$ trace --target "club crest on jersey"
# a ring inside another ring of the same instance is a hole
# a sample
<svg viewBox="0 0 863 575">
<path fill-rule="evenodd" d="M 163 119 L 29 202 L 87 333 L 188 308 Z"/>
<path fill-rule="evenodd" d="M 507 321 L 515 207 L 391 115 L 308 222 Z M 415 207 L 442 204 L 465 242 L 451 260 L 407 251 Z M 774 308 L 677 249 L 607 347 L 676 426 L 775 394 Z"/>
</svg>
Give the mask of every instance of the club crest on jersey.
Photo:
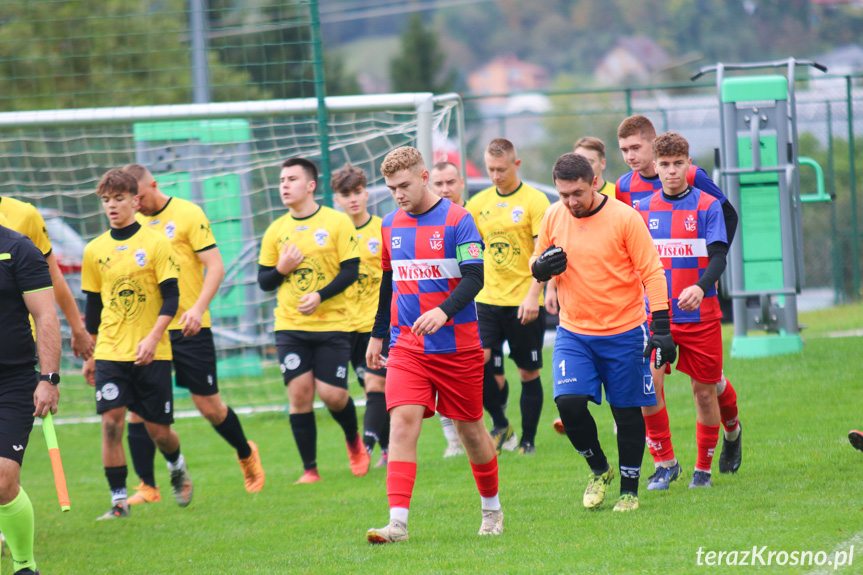
<svg viewBox="0 0 863 575">
<path fill-rule="evenodd" d="M 135 251 L 135 260 L 138 266 L 143 268 L 147 263 L 147 256 L 145 250 L 141 248 Z"/>
<path fill-rule="evenodd" d="M 329 233 L 325 228 L 320 228 L 314 232 L 314 236 L 315 240 L 318 245 L 323 247 L 327 242 L 329 237 Z"/>
<path fill-rule="evenodd" d="M 397 249 L 401 247 L 401 236 L 397 236 L 392 238 L 391 243 L 392 245 L 392 249 Z"/>
<path fill-rule="evenodd" d="M 522 219 L 524 215 L 524 210 L 521 206 L 517 206 L 513 208 L 511 215 L 512 221 L 515 223 L 519 223 Z"/>
<path fill-rule="evenodd" d="M 432 250 L 438 251 L 442 250 L 444 245 L 444 241 L 439 231 L 435 231 L 433 235 L 430 239 L 430 246 Z"/>
<path fill-rule="evenodd" d="M 166 236 L 170 239 L 174 239 L 176 230 L 176 225 L 174 221 L 168 221 L 165 226 L 165 230 Z"/>
<path fill-rule="evenodd" d="M 370 238 L 367 244 L 369 252 L 373 255 L 377 255 L 379 251 L 381 246 L 381 241 L 377 238 Z"/>
<path fill-rule="evenodd" d="M 657 219 L 649 219 L 649 223 L 648 226 L 650 230 L 655 230 L 659 229 L 659 220 Z"/>
<path fill-rule="evenodd" d="M 684 227 L 686 231 L 691 232 L 697 232 L 697 220 L 693 214 L 689 214 L 684 223 Z"/>
</svg>

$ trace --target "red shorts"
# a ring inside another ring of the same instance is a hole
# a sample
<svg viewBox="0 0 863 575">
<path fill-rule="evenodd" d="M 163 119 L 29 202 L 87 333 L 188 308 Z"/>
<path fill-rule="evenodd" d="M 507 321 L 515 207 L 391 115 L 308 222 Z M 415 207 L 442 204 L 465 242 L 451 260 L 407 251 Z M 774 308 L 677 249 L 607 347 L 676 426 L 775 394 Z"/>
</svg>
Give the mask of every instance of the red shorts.
<svg viewBox="0 0 863 575">
<path fill-rule="evenodd" d="M 720 320 L 707 321 L 709 322 L 671 324 L 671 333 L 678 350 L 678 361 L 676 365 L 677 370 L 688 375 L 698 382 L 708 384 L 717 384 L 722 378 L 722 371 L 723 353 Z"/>
<path fill-rule="evenodd" d="M 386 386 L 385 391 L 388 410 L 401 405 L 422 405 L 426 408 L 424 418 L 432 417 L 436 410 L 443 416 L 462 421 L 480 421 L 483 417 L 483 349 L 473 351 L 444 354 L 425 354 L 392 347 L 387 360 Z"/>
</svg>

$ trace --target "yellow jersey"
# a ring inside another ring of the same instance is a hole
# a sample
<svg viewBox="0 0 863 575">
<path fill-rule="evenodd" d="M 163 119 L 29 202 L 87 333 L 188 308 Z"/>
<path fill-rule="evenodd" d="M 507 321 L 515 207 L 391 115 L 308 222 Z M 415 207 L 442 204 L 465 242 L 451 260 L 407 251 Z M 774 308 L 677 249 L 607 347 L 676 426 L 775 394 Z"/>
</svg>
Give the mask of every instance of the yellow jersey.
<svg viewBox="0 0 863 575">
<path fill-rule="evenodd" d="M 300 313 L 297 309 L 302 296 L 319 290 L 330 283 L 339 272 L 341 262 L 359 257 L 355 228 L 347 215 L 325 206 L 320 206 L 315 213 L 304 218 L 294 218 L 289 212 L 272 223 L 265 232 L 262 242 L 259 260 L 261 266 L 275 267 L 286 244 L 295 244 L 303 255 L 303 259 L 296 269 L 286 276 L 277 293 L 277 306 L 275 310 L 275 330 L 322 331 L 352 331 L 354 324 L 349 303 L 347 290 L 322 302 L 313 314 L 307 316 Z"/>
<path fill-rule="evenodd" d="M 159 286 L 162 281 L 178 277 L 178 267 L 173 259 L 171 243 L 153 230 L 142 227 L 132 237 L 125 240 L 115 240 L 109 231 L 92 240 L 85 248 L 82 269 L 82 291 L 100 293 L 103 307 L 94 357 L 99 360 L 122 361 L 135 361 L 137 346 L 151 331 L 156 322 L 163 302 Z M 158 343 L 154 360 L 172 360 L 169 336 L 166 329 Z"/>
<path fill-rule="evenodd" d="M 165 236 L 172 245 L 174 258 L 180 269 L 179 284 L 180 297 L 178 311 L 167 330 L 178 330 L 183 328 L 178 322 L 181 316 L 196 303 L 203 286 L 205 269 L 197 253 L 216 247 L 216 242 L 212 232 L 210 222 L 200 207 L 189 201 L 179 198 L 170 198 L 165 207 L 154 215 L 148 216 L 138 213 L 135 218 L 144 226 Z M 210 313 L 207 309 L 202 317 L 201 327 L 206 328 L 211 327 Z"/>
<path fill-rule="evenodd" d="M 472 215 L 485 244 L 484 259 L 484 286 L 476 298 L 476 302 L 500 306 L 520 306 L 527 294 L 533 280 L 529 267 L 529 260 L 534 248 L 534 239 L 538 234 L 543 216 L 550 203 L 545 194 L 522 182 L 515 191 L 507 195 L 501 195 L 494 186 L 486 189 L 471 198 L 466 208 Z M 539 304 L 544 305 L 541 292 L 538 298 Z"/>
<path fill-rule="evenodd" d="M 614 182 L 606 181 L 602 188 L 597 191 L 611 198 L 615 198 L 615 192 L 616 188 Z"/>
<path fill-rule="evenodd" d="M 372 216 L 367 223 L 356 229 L 356 235 L 360 260 L 358 280 L 346 290 L 348 300 L 354 307 L 353 317 L 355 321 L 354 331 L 365 333 L 372 330 L 378 305 L 380 285 L 383 274 L 381 265 L 382 243 L 381 218 L 377 216 Z"/>
<path fill-rule="evenodd" d="M 39 250 L 46 256 L 51 252 L 52 248 L 45 223 L 43 217 L 33 205 L 8 197 L 0 197 L 0 214 L 6 218 L 8 224 L 3 224 L 13 230 L 23 234 L 30 238 Z"/>
</svg>

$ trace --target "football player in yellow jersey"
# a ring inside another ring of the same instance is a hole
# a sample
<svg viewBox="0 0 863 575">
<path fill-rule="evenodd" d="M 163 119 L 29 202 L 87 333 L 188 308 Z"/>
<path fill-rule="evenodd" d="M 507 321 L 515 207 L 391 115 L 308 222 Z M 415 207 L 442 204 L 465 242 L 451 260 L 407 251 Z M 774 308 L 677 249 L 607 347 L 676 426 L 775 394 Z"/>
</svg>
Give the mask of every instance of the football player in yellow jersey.
<svg viewBox="0 0 863 575">
<path fill-rule="evenodd" d="M 72 293 L 54 255 L 43 217 L 33 205 L 8 197 L 0 197 L 0 214 L 6 219 L 6 226 L 29 237 L 46 258 L 54 288 L 54 296 L 70 327 L 72 333 L 71 344 L 75 356 L 89 359 L 93 352 L 93 341 L 87 331 Z"/>
<path fill-rule="evenodd" d="M 165 237 L 171 242 L 175 260 L 179 266 L 180 297 L 178 310 L 168 329 L 172 350 L 176 386 L 188 389 L 198 410 L 236 452 L 244 477 L 247 492 L 257 492 L 263 488 L 265 477 L 256 444 L 247 440 L 240 422 L 234 411 L 223 402 L 219 393 L 216 365 L 216 354 L 208 308 L 225 275 L 222 258 L 212 233 L 209 221 L 201 208 L 185 199 L 166 196 L 151 173 L 145 166 L 130 164 L 123 169 L 138 181 L 138 222 Z M 161 497 L 154 476 L 155 446 L 146 431 L 143 419 L 131 410 L 127 437 L 131 457 L 140 482 L 136 493 L 129 498 L 129 505 L 160 501 Z"/>
<path fill-rule="evenodd" d="M 331 183 L 335 202 L 349 217 L 355 227 L 360 260 L 358 281 L 349 287 L 347 293 L 349 302 L 354 305 L 351 362 L 366 396 L 366 406 L 363 425 L 363 439 L 367 452 L 371 455 L 376 442 L 381 446 L 381 457 L 375 467 L 385 467 L 388 459 L 389 429 L 389 415 L 386 408 L 385 389 L 386 367 L 376 371 L 367 367 L 365 356 L 374 323 L 383 271 L 381 267 L 382 237 L 380 217 L 370 215 L 367 208 L 369 194 L 366 188 L 367 178 L 363 169 L 347 164 L 332 174 Z"/>
<path fill-rule="evenodd" d="M 609 197 L 615 198 L 615 183 L 604 180 L 602 173 L 606 166 L 605 144 L 601 139 L 588 136 L 578 138 L 574 145 L 574 153 L 587 159 L 591 166 L 597 179 L 598 191 Z M 557 315 L 558 309 L 557 293 L 555 280 L 551 279 L 546 285 L 545 305 L 548 312 Z M 556 418 L 553 424 L 556 431 L 561 434 L 565 434 L 561 418 Z"/>
<path fill-rule="evenodd" d="M 259 260 L 258 284 L 265 291 L 278 290 L 275 317 L 276 346 L 289 399 L 289 414 L 292 431 L 303 463 L 304 473 L 296 483 L 311 483 L 321 480 L 316 463 L 316 429 L 313 402 L 315 391 L 344 431 L 352 473 L 358 477 L 367 474 L 370 459 L 359 434 L 355 405 L 348 392 L 347 371 L 351 355 L 352 307 L 345 292 L 358 279 L 360 262 L 355 229 L 348 216 L 331 208 L 317 204 L 314 198 L 318 177 L 317 167 L 307 159 L 291 158 L 282 162 L 280 178 L 280 197 L 290 212 L 270 224 L 263 238 Z"/>
<path fill-rule="evenodd" d="M 545 194 L 523 183 L 518 176 L 519 161 L 515 147 L 508 139 L 496 138 L 487 146 L 484 157 L 488 174 L 494 185 L 471 198 L 466 207 L 474 218 L 485 243 L 485 284 L 476 299 L 481 337 L 485 353 L 484 406 L 491 416 L 493 423 L 492 434 L 498 453 L 503 449 L 514 451 L 517 447 L 520 454 L 534 454 L 536 433 L 543 402 L 543 392 L 540 379 L 545 318 L 545 311 L 542 305 L 542 286 L 531 275 L 528 264 L 545 210 L 550 206 Z M 520 444 L 504 412 L 499 388 L 493 373 L 490 351 L 505 341 L 509 343 L 511 357 L 517 365 L 522 385 L 520 404 L 522 413 L 522 440 Z"/>
<path fill-rule="evenodd" d="M 110 224 L 110 230 L 90 242 L 85 248 L 82 272 L 82 290 L 87 294 L 86 327 L 96 342 L 93 358 L 85 362 L 83 373 L 88 382 L 96 387 L 96 408 L 102 419 L 102 458 L 111 493 L 112 508 L 98 519 L 112 519 L 130 516 L 126 486 L 127 468 L 122 439 L 127 408 L 143 418 L 148 433 L 167 460 L 175 501 L 182 507 L 188 506 L 193 496 L 193 486 L 177 435 L 173 428 L 173 402 L 171 372 L 171 345 L 166 331 L 177 310 L 179 300 L 178 267 L 173 258 L 170 242 L 153 231 L 142 227 L 135 219 L 138 186 L 134 177 L 118 168 L 104 174 L 96 190 Z"/>
</svg>

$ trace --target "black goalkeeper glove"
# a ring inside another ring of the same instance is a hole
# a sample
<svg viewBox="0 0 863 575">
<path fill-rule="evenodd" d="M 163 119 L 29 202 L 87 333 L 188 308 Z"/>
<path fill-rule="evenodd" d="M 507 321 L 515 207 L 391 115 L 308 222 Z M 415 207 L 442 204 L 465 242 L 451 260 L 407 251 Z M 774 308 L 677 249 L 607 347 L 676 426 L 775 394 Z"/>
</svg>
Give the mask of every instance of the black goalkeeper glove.
<svg viewBox="0 0 863 575">
<path fill-rule="evenodd" d="M 561 274 L 566 270 L 567 266 L 566 254 L 562 248 L 553 245 L 548 248 L 535 260 L 531 270 L 534 278 L 540 282 L 545 282 L 551 279 L 552 276 L 556 276 Z"/>
<path fill-rule="evenodd" d="M 650 326 L 652 334 L 648 341 L 643 354 L 643 358 L 649 358 L 654 348 L 656 352 L 654 365 L 658 369 L 667 363 L 673 363 L 676 359 L 677 355 L 676 346 L 670 332 L 670 319 L 668 310 L 663 310 L 652 313 L 652 321 Z"/>
</svg>

